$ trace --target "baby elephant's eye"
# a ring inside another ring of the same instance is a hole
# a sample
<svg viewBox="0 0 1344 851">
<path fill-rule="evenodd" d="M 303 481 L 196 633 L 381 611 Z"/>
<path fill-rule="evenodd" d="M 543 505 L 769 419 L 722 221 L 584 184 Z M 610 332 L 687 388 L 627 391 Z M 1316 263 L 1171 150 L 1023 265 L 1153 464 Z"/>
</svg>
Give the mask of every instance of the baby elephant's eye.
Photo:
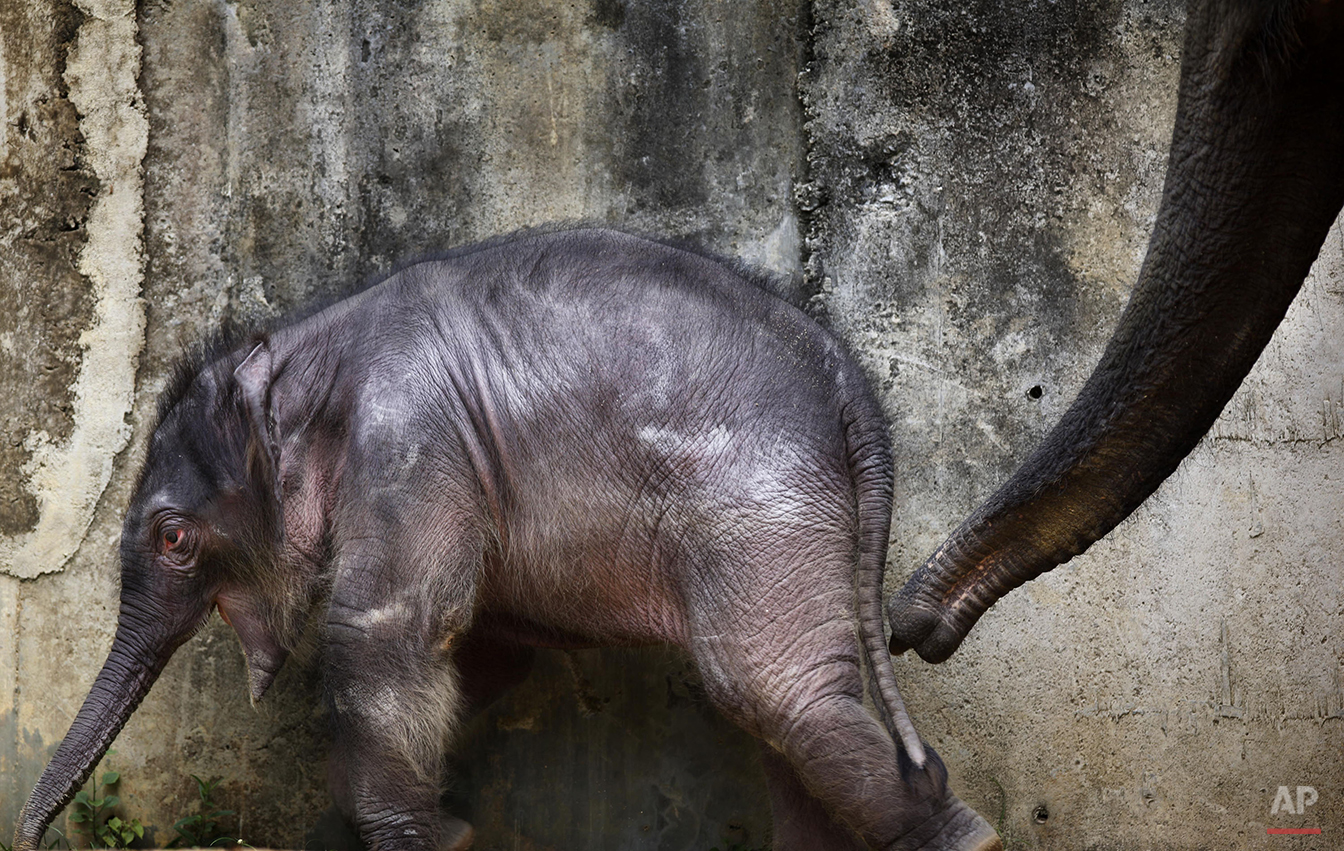
<svg viewBox="0 0 1344 851">
<path fill-rule="evenodd" d="M 160 532 L 160 546 L 163 553 L 179 556 L 185 555 L 190 548 L 191 541 L 188 529 L 178 525 L 169 525 L 162 528 Z"/>
<path fill-rule="evenodd" d="M 159 555 L 176 564 L 185 565 L 195 557 L 198 543 L 194 527 L 175 518 L 163 522 L 156 527 L 157 540 L 154 545 Z"/>
</svg>

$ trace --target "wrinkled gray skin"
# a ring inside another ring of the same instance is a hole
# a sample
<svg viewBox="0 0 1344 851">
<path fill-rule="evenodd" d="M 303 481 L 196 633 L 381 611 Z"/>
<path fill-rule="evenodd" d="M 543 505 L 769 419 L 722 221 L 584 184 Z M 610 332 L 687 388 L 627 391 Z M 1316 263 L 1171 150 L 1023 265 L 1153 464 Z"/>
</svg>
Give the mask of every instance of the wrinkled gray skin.
<svg viewBox="0 0 1344 851">
<path fill-rule="evenodd" d="M 964 522 L 888 604 L 893 653 L 913 647 L 927 661 L 942 661 L 951 655 L 980 616 L 1008 591 L 1082 552 L 1127 516 L 1169 475 L 1205 434 L 1252 366 L 1295 297 L 1344 201 L 1344 2 L 1337 0 L 1196 0 L 1189 9 L 1176 120 L 1162 202 L 1140 278 L 1100 363 L 1060 423 L 1009 481 Z"/>
<path fill-rule="evenodd" d="M 796 310 L 712 259 L 633 237 L 588 229 L 520 239 L 409 267 L 373 288 L 189 371 L 166 395 L 122 534 L 122 604 L 114 646 L 80 713 L 21 814 L 15 849 L 30 851 L 106 749 L 171 655 L 217 606 L 244 644 L 254 698 L 264 693 L 310 618 L 320 618 L 327 699 L 334 729 L 333 793 L 369 847 L 383 851 L 463 847 L 470 829 L 437 811 L 444 747 L 455 723 L 525 676 L 532 648 L 673 643 L 693 657 L 715 706 L 764 743 L 779 849 L 989 849 L 1002 847 L 990 826 L 947 790 L 945 769 L 905 722 L 882 632 L 880 592 L 892 498 L 890 448 L 881 414 L 856 365 L 831 337 Z M 867 658 L 881 719 L 864 708 L 861 666 Z"/>
</svg>

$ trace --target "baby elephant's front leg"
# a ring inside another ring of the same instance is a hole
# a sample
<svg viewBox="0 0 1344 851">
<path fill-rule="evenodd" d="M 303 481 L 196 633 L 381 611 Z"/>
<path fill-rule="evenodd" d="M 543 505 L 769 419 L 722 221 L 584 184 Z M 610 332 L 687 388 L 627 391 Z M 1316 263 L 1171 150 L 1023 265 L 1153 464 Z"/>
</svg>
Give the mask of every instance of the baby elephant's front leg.
<svg viewBox="0 0 1344 851">
<path fill-rule="evenodd" d="M 338 805 L 358 830 L 366 846 L 374 851 L 450 851 L 470 844 L 470 827 L 457 819 L 445 819 L 438 810 L 446 742 L 461 703 L 452 657 L 437 643 L 426 642 L 424 636 L 410 636 L 384 619 L 332 606 L 343 614 L 330 618 L 327 640 L 327 692 L 333 726 L 332 791 Z"/>
</svg>

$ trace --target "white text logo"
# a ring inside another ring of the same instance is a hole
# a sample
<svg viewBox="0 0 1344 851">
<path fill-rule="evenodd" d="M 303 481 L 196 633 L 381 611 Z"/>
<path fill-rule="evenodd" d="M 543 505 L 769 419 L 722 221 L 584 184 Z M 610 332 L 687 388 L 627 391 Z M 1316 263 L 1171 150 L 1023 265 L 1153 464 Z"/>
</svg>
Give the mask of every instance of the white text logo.
<svg viewBox="0 0 1344 851">
<path fill-rule="evenodd" d="M 1312 786 L 1297 786 L 1295 803 L 1289 786 L 1279 786 L 1271 810 L 1271 815 L 1277 815 L 1281 812 L 1297 815 L 1303 815 L 1306 807 L 1313 805 L 1318 801 L 1318 791 Z"/>
</svg>

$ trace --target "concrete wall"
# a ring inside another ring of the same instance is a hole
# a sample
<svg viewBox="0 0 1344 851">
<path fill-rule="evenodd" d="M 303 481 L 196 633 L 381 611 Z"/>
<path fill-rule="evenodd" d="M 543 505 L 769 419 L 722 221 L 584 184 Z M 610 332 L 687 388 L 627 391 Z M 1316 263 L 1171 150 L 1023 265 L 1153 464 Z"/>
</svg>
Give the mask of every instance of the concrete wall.
<svg viewBox="0 0 1344 851">
<path fill-rule="evenodd" d="M 1060 416 L 1100 354 L 1135 278 L 1157 204 L 1177 80 L 1182 10 L 1176 3 L 1088 0 L 1079 3 L 850 5 L 819 2 L 815 69 L 803 87 L 809 107 L 813 252 L 809 260 L 832 321 L 858 346 L 884 396 L 896 445 L 899 483 L 890 572 L 907 576 L 975 505 L 997 487 Z M 1325 838 L 1293 837 L 1302 848 L 1339 848 L 1344 812 L 1341 596 L 1341 366 L 1344 362 L 1341 235 L 1337 225 L 1306 287 L 1251 376 L 1206 439 L 1150 501 L 1085 556 L 1010 595 L 983 619 L 958 655 L 937 669 L 904 657 L 896 663 L 915 719 L 952 765 L 964 795 L 993 820 L 1002 812 L 1009 847 L 1064 849 L 1267 848 L 1266 827 L 1322 826 Z M 1317 787 L 1320 800 L 1304 819 L 1270 813 L 1279 785 Z"/>
<path fill-rule="evenodd" d="M 1158 0 L 1071 0 L 1010 4 L 669 0 L 504 0 L 245 2 L 0 0 L 0 421 L 0 837 L 68 725 L 104 655 L 115 623 L 115 541 L 158 395 L 180 350 L 226 321 L 256 321 L 353 288 L 409 257 L 532 224 L 581 219 L 685 238 L 769 268 L 855 347 L 881 392 L 899 453 L 891 580 L 894 586 L 1032 449 L 1089 372 L 1133 282 L 1158 198 L 1177 70 L 1181 7 Z M 1344 345 L 1344 242 L 1336 231 L 1283 329 L 1208 439 L 1149 503 L 1090 553 L 1001 602 L 948 665 L 896 662 L 917 725 L 949 763 L 958 792 L 1000 827 L 1011 848 L 1267 848 L 1266 826 L 1323 826 L 1325 839 L 1294 838 L 1296 848 L 1326 848 L 1344 827 L 1340 610 L 1338 571 Z M 711 712 L 684 662 L 667 651 L 547 654 L 531 681 L 474 724 L 460 749 L 452 806 L 478 826 L 479 848 L 701 848 L 766 842 L 769 819 L 753 743 Z M 239 833 L 253 845 L 339 847 L 345 840 L 327 810 L 315 665 L 290 663 L 264 703 L 250 709 L 234 635 L 217 621 L 179 653 L 116 744 L 124 805 L 168 841 L 172 819 L 192 811 L 192 774 L 223 779 L 218 798 L 240 813 Z M 1277 786 L 1314 785 L 1320 800 L 1303 820 L 1270 813 Z"/>
</svg>

